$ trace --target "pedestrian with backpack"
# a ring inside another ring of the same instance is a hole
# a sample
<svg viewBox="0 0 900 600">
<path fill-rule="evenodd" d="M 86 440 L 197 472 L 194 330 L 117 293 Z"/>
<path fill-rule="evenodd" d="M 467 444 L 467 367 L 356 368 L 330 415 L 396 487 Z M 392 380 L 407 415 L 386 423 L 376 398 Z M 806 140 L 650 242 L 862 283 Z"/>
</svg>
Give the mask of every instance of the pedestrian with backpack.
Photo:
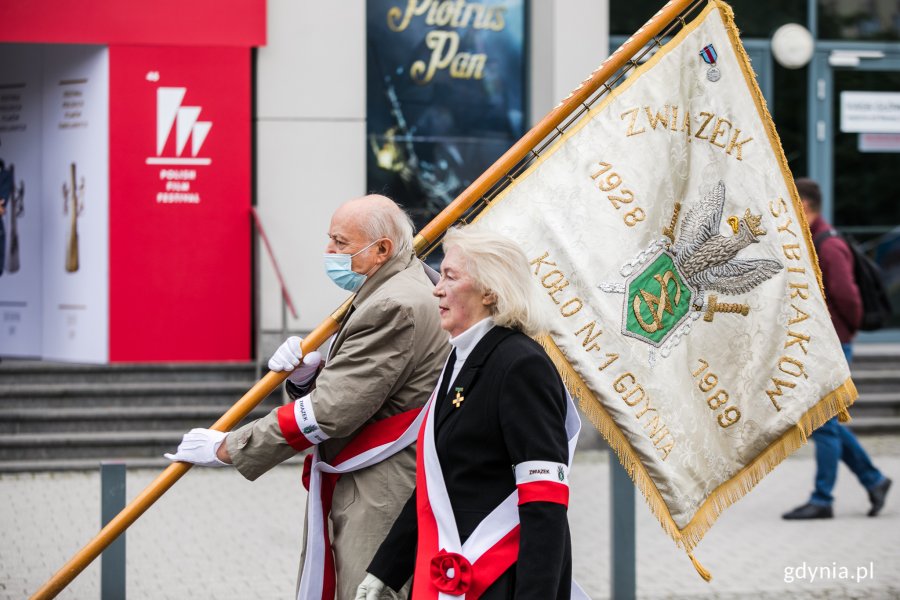
<svg viewBox="0 0 900 600">
<path fill-rule="evenodd" d="M 849 363 L 852 357 L 852 339 L 860 328 L 863 315 L 863 302 L 854 272 L 854 256 L 850 246 L 840 235 L 831 234 L 833 228 L 821 215 L 821 191 L 816 181 L 800 177 L 795 182 L 817 252 L 827 306 L 846 357 Z M 788 520 L 833 518 L 833 490 L 836 480 L 840 459 L 848 466 L 868 493 L 871 504 L 868 516 L 874 517 L 882 510 L 891 482 L 875 466 L 855 436 L 834 417 L 811 434 L 815 444 L 816 470 L 814 490 L 808 502 L 781 516 Z"/>
</svg>

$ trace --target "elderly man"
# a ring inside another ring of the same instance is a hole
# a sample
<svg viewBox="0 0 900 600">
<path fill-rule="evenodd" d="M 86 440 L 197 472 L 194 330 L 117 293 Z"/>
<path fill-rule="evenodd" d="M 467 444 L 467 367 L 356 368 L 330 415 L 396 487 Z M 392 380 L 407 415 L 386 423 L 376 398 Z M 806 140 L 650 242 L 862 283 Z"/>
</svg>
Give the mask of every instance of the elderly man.
<svg viewBox="0 0 900 600">
<path fill-rule="evenodd" d="M 332 216 L 324 260 L 326 271 L 336 285 L 358 293 L 333 343 L 325 367 L 320 369 L 318 353 L 302 356 L 299 337 L 289 338 L 275 353 L 269 363 L 270 370 L 291 370 L 286 389 L 295 402 L 274 410 L 268 415 L 229 434 L 207 430 L 191 430 L 171 459 L 213 467 L 231 463 L 250 481 L 298 452 L 314 446 L 311 461 L 307 460 L 304 479 L 311 488 L 307 505 L 307 530 L 297 596 L 304 598 L 352 598 L 369 562 L 415 485 L 415 453 L 409 443 L 415 434 L 417 410 L 428 400 L 449 350 L 428 275 L 411 250 L 413 227 L 407 215 L 389 198 L 371 195 L 344 203 Z"/>
</svg>

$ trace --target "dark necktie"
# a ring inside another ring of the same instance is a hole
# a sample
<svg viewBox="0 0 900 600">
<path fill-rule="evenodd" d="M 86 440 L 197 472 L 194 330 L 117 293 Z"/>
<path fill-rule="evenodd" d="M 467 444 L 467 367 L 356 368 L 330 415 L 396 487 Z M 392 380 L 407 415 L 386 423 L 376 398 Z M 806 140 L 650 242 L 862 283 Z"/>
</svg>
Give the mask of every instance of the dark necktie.
<svg viewBox="0 0 900 600">
<path fill-rule="evenodd" d="M 454 348 L 449 356 L 440 384 L 438 388 L 438 393 L 436 399 L 436 406 L 443 407 L 443 402 L 447 395 L 455 364 L 456 356 L 456 350 Z"/>
</svg>

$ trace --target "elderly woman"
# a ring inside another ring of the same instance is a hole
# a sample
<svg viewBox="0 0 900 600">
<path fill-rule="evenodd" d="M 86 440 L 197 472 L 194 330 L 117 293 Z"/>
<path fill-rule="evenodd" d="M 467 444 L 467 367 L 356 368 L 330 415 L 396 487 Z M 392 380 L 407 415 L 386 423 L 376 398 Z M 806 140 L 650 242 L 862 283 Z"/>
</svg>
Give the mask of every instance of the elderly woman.
<svg viewBox="0 0 900 600">
<path fill-rule="evenodd" d="M 444 241 L 445 256 L 434 295 L 439 299 L 441 326 L 450 333 L 452 349 L 418 437 L 416 488 L 368 568 L 368 575 L 357 591 L 357 600 L 375 600 L 386 585 L 397 591 L 413 575 L 412 599 L 438 599 L 441 592 L 466 598 L 569 599 L 571 588 L 571 545 L 567 519 L 569 444 L 579 425 L 560 378 L 543 349 L 528 336 L 544 331 L 527 261 L 519 247 L 506 238 L 471 227 L 448 231 Z"/>
</svg>

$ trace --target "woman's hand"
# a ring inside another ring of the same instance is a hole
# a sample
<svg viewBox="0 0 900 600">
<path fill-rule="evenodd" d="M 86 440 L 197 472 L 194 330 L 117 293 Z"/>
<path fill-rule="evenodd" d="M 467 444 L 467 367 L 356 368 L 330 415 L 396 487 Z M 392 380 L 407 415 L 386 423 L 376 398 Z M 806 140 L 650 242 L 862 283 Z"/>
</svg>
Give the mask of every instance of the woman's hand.
<svg viewBox="0 0 900 600">
<path fill-rule="evenodd" d="M 365 578 L 358 588 L 355 600 L 378 600 L 385 586 L 385 583 L 375 576 L 368 573 Z"/>
</svg>

